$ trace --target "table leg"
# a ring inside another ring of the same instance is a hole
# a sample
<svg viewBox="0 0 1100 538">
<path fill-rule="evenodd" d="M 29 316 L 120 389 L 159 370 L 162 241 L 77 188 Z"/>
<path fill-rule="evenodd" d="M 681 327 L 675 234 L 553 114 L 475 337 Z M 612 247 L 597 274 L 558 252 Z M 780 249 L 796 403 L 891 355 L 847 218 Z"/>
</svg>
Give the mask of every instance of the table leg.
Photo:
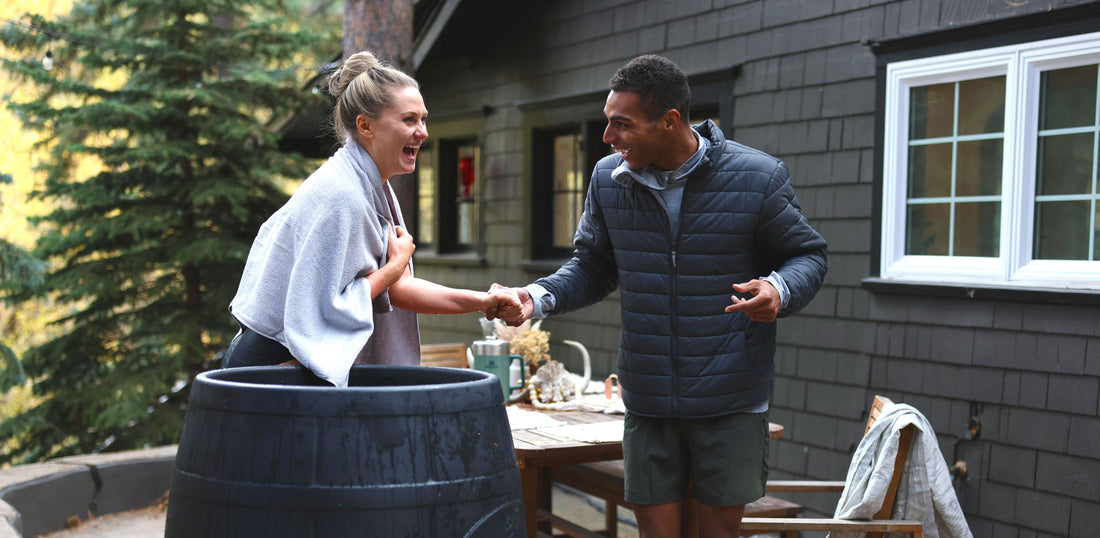
<svg viewBox="0 0 1100 538">
<path fill-rule="evenodd" d="M 617 525 L 618 527 L 618 517 L 617 513 L 618 505 L 610 501 L 605 501 L 605 530 L 609 536 L 616 537 L 618 536 Z"/>
<path fill-rule="evenodd" d="M 552 484 L 551 469 L 547 467 L 538 467 L 538 490 L 537 494 L 538 500 L 538 508 L 545 511 L 546 514 L 552 514 Z M 552 536 L 553 532 L 552 521 L 548 518 L 538 523 L 538 530 Z"/>
<path fill-rule="evenodd" d="M 526 523 L 526 533 L 529 538 L 537 538 L 538 534 L 538 495 L 539 471 L 537 467 L 520 467 L 521 476 L 521 481 L 522 495 L 525 509 Z"/>
</svg>

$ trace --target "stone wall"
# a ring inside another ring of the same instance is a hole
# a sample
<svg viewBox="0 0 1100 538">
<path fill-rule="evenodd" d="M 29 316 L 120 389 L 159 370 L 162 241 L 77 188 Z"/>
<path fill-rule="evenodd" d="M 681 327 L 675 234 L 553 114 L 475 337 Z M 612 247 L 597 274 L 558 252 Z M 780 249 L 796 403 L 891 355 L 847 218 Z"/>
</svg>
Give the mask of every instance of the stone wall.
<svg viewBox="0 0 1100 538">
<path fill-rule="evenodd" d="M 18 466 L 0 471 L 0 538 L 39 536 L 67 528 L 71 517 L 84 521 L 91 517 L 148 507 L 154 504 L 168 492 L 175 461 L 175 445 L 155 448 L 97 455 L 89 455 L 60 458 L 43 463 Z"/>
</svg>

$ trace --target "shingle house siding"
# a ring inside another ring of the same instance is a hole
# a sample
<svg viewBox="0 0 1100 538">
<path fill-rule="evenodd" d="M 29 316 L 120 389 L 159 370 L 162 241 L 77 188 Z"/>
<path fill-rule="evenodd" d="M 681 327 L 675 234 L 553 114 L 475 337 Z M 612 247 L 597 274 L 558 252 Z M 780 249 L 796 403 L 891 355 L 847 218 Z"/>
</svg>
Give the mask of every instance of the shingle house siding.
<svg viewBox="0 0 1100 538">
<path fill-rule="evenodd" d="M 771 476 L 841 479 L 860 436 L 872 395 L 883 394 L 921 409 L 935 427 L 946 461 L 965 460 L 970 474 L 956 489 L 975 536 L 1093 536 L 1100 523 L 1100 297 L 1095 290 L 1002 289 L 998 286 L 916 285 L 891 281 L 880 275 L 885 65 L 894 60 L 1100 30 L 1098 2 L 971 0 L 563 0 L 551 2 L 461 2 L 416 71 L 429 109 L 432 139 L 473 139 L 480 149 L 477 245 L 472 251 L 454 254 L 417 249 L 417 274 L 445 284 L 481 289 L 493 282 L 522 285 L 553 270 L 562 259 L 539 259 L 532 250 L 533 214 L 532 183 L 538 178 L 533 133 L 569 125 L 588 125 L 587 145 L 599 136 L 607 81 L 616 68 L 638 54 L 659 53 L 677 61 L 729 136 L 779 157 L 788 164 L 803 211 L 829 242 L 830 269 L 823 289 L 804 311 L 780 321 L 771 419 L 786 426 L 786 437 L 771 446 Z M 594 306 L 543 322 L 555 343 L 551 353 L 577 371 L 576 353 L 560 340 L 581 340 L 592 353 L 594 378 L 613 372 L 619 329 L 617 294 Z M 480 336 L 476 316 L 421 316 L 423 342 L 472 341 Z M 836 497 L 796 497 L 813 512 L 832 513 Z"/>
</svg>

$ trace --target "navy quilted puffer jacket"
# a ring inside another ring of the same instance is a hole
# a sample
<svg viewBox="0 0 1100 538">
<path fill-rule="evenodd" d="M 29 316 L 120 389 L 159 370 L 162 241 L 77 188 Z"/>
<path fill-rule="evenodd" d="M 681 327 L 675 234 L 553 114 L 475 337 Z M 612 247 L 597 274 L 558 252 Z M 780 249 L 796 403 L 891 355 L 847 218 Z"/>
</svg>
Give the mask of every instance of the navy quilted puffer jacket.
<svg viewBox="0 0 1100 538">
<path fill-rule="evenodd" d="M 575 240 L 574 257 L 552 275 L 537 281 L 556 297 L 555 315 L 593 304 L 621 286 L 622 330 L 618 359 L 618 373 L 627 409 L 638 415 L 700 418 L 750 410 L 770 398 L 777 324 L 752 322 L 742 312 L 726 313 L 733 285 L 776 271 L 784 278 L 792 294 L 780 317 L 802 309 L 817 292 L 826 272 L 826 241 L 808 223 L 797 203 L 786 166 L 774 157 L 725 139 L 718 127 L 708 121 L 694 128 L 713 145 L 684 185 L 679 237 L 673 243 L 667 212 L 658 194 L 637 183 L 621 184 L 611 178 L 611 171 L 622 162 L 617 154 L 602 159 L 595 168 Z"/>
</svg>

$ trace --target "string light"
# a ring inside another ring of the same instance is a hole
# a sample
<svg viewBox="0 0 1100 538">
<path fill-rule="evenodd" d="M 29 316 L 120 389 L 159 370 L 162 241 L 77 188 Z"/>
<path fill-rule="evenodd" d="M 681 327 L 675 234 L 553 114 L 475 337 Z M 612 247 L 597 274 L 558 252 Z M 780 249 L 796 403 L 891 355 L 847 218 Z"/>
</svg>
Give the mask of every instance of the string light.
<svg viewBox="0 0 1100 538">
<path fill-rule="evenodd" d="M 101 43 L 95 43 L 80 39 L 70 35 L 63 34 L 51 29 L 37 26 L 12 19 L 4 17 L 0 17 L 0 19 L 8 24 L 47 35 L 53 38 L 63 40 L 72 43 L 98 49 L 104 49 L 116 52 L 122 52 L 118 49 Z"/>
<path fill-rule="evenodd" d="M 107 50 L 118 53 L 152 53 L 152 49 L 132 44 L 133 49 L 126 51 L 101 43 L 92 42 L 69 35 L 47 28 L 41 27 L 0 16 L 0 21 L 32 31 L 48 35 L 52 38 L 95 49 Z M 269 70 L 265 70 L 270 73 L 282 73 L 296 71 L 310 71 L 320 76 L 326 76 L 332 73 L 342 61 L 338 60 L 319 65 L 292 67 Z M 41 61 L 42 67 L 46 70 L 51 70 L 54 65 L 53 51 L 49 48 Z M 196 82 L 196 87 L 201 87 L 201 80 Z"/>
</svg>

